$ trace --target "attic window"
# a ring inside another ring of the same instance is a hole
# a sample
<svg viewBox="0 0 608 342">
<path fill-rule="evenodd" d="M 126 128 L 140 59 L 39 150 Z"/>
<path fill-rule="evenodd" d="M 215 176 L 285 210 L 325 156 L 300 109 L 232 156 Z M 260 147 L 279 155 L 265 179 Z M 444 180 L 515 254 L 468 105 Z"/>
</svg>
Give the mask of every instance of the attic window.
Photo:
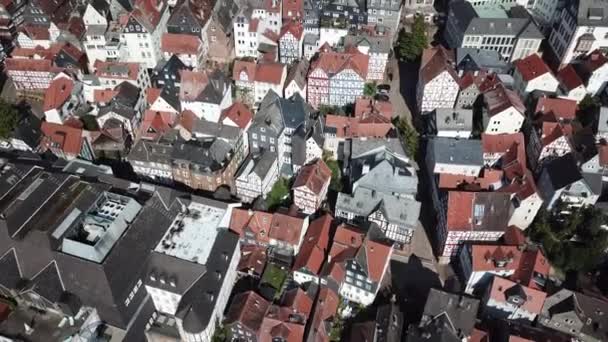
<svg viewBox="0 0 608 342">
<path fill-rule="evenodd" d="M 589 8 L 588 15 L 588 19 L 593 20 L 602 20 L 604 16 L 603 9 L 604 8 Z"/>
</svg>

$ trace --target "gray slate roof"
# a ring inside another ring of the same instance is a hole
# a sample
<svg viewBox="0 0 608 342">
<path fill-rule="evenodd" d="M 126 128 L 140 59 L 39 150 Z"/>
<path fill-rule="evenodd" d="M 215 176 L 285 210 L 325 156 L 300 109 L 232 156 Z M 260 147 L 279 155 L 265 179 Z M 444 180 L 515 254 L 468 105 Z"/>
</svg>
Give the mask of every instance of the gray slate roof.
<svg viewBox="0 0 608 342">
<path fill-rule="evenodd" d="M 298 93 L 294 94 L 291 98 L 287 99 L 282 98 L 273 91 L 271 89 L 266 95 L 262 101 L 259 108 L 254 117 L 252 126 L 263 126 L 271 129 L 278 134 L 286 127 L 295 130 L 307 120 L 312 112 L 312 108 L 306 103 Z"/>
<path fill-rule="evenodd" d="M 127 158 L 128 160 L 135 161 L 152 162 L 162 164 L 171 164 L 171 155 L 173 147 L 172 145 L 160 142 L 154 142 L 141 139 L 133 146 Z"/>
<path fill-rule="evenodd" d="M 462 140 L 450 138 L 437 137 L 429 140 L 429 146 L 432 150 L 434 154 L 435 163 L 483 166 L 483 157 L 482 148 L 480 140 Z"/>
<path fill-rule="evenodd" d="M 415 229 L 417 223 L 420 210 L 420 203 L 413 199 L 405 198 L 401 198 L 365 188 L 357 188 L 354 193 L 350 195 L 343 193 L 339 193 L 336 204 L 336 211 L 341 211 L 353 213 L 357 216 L 366 217 L 378 209 L 382 210 L 389 223 L 394 224 L 411 229 Z"/>
<path fill-rule="evenodd" d="M 578 2 L 578 6 L 576 14 L 577 21 L 580 26 L 608 26 L 608 2 L 601 0 L 572 0 Z"/>
<path fill-rule="evenodd" d="M 444 313 L 448 316 L 456 331 L 461 331 L 463 336 L 469 336 L 474 327 L 480 302 L 477 299 L 464 295 L 448 293 L 437 289 L 431 289 L 428 296 L 427 301 L 424 308 L 422 321 L 426 322 L 430 319 Z"/>
<path fill-rule="evenodd" d="M 598 123 L 597 133 L 608 133 L 608 107 L 604 106 L 603 105 L 600 109 L 600 113 Z"/>
<path fill-rule="evenodd" d="M 385 37 L 381 36 L 377 36 L 357 35 L 352 35 L 350 34 L 344 37 L 344 46 L 348 46 L 351 45 L 357 47 L 361 46 L 364 47 L 369 47 L 369 51 L 372 53 L 384 53 L 388 54 L 391 49 L 391 44 L 390 40 Z"/>
<path fill-rule="evenodd" d="M 440 108 L 435 109 L 435 119 L 436 123 L 437 131 L 462 131 L 471 132 L 473 128 L 473 111 L 470 109 L 462 109 Z"/>
<path fill-rule="evenodd" d="M 361 176 L 356 181 L 357 188 L 364 188 L 381 192 L 387 194 L 396 193 L 402 195 L 416 195 L 418 184 L 417 176 L 411 166 L 398 159 L 382 159 L 377 165 L 372 165 L 368 173 Z"/>
<path fill-rule="evenodd" d="M 479 68 L 486 68 L 494 70 L 507 70 L 510 66 L 503 60 L 498 52 L 499 51 L 471 48 L 457 48 L 456 51 L 455 56 L 457 68 L 460 68 L 464 64 L 474 63 Z"/>
</svg>

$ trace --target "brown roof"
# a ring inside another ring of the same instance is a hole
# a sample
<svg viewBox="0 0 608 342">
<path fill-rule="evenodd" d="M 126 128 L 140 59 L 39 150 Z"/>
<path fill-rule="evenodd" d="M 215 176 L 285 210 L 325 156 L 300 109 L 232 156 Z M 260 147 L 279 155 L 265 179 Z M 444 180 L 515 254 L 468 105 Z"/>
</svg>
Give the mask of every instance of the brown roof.
<svg viewBox="0 0 608 342">
<path fill-rule="evenodd" d="M 253 117 L 252 113 L 246 105 L 240 102 L 235 102 L 230 106 L 222 111 L 220 118 L 220 122 L 222 122 L 226 119 L 229 119 L 236 124 L 239 128 L 244 129 L 248 126 L 251 121 Z"/>
<path fill-rule="evenodd" d="M 302 342 L 304 338 L 304 325 L 287 322 L 283 322 L 279 320 L 267 317 L 264 317 L 260 331 L 259 341 L 272 341 L 276 338 L 279 338 L 286 342 Z"/>
<path fill-rule="evenodd" d="M 453 230 L 470 230 L 473 225 L 473 221 L 472 217 L 473 211 L 473 205 L 475 196 L 475 192 L 450 191 L 448 195 L 447 224 L 448 229 Z"/>
<path fill-rule="evenodd" d="M 64 153 L 76 156 L 80 153 L 82 145 L 82 130 L 64 125 L 47 122 L 43 122 L 41 128 L 42 133 L 44 137 L 41 144 L 45 148 L 62 150 Z"/>
<path fill-rule="evenodd" d="M 188 101 L 195 101 L 199 95 L 205 88 L 209 82 L 209 78 L 207 72 L 199 71 L 181 70 L 180 72 L 181 78 L 180 99 Z"/>
<path fill-rule="evenodd" d="M 298 254 L 295 259 L 294 264 L 292 269 L 295 271 L 304 268 L 313 273 L 319 275 L 329 247 L 329 236 L 331 225 L 333 218 L 330 214 L 325 214 L 311 222 L 304 238 L 304 241 Z"/>
<path fill-rule="evenodd" d="M 50 37 L 49 28 L 43 26 L 37 25 L 28 24 L 24 24 L 21 28 L 21 31 L 26 35 L 33 40 L 50 40 Z"/>
<path fill-rule="evenodd" d="M 251 61 L 236 60 L 233 67 L 233 80 L 241 80 L 241 73 L 245 73 L 247 76 L 247 81 L 252 83 L 255 79 L 256 71 L 256 62 Z"/>
<path fill-rule="evenodd" d="M 304 0 L 282 0 L 282 16 L 284 21 L 287 18 L 297 18 L 302 17 L 304 9 Z"/>
<path fill-rule="evenodd" d="M 389 101 L 379 101 L 367 96 L 363 96 L 356 99 L 355 103 L 354 114 L 355 117 L 362 118 L 369 114 L 373 114 L 374 113 L 379 114 L 390 121 L 394 115 L 392 103 Z"/>
<path fill-rule="evenodd" d="M 494 169 L 484 168 L 479 176 L 470 176 L 455 174 L 441 173 L 439 176 L 439 189 L 455 189 L 471 191 L 490 190 L 496 184 L 501 182 L 504 175 L 504 171 Z"/>
<path fill-rule="evenodd" d="M 511 278 L 515 281 L 531 288 L 541 290 L 544 286 L 539 285 L 534 281 L 534 277 L 541 276 L 546 279 L 549 275 L 551 266 L 549 262 L 544 255 L 541 249 L 537 249 L 533 250 L 527 250 L 523 252 L 520 264 L 516 271 Z"/>
<path fill-rule="evenodd" d="M 514 63 L 515 70 L 521 74 L 523 80 L 527 82 L 532 80 L 543 75 L 551 72 L 549 68 L 539 55 L 533 54 L 522 59 L 516 60 Z"/>
<path fill-rule="evenodd" d="M 608 166 L 608 145 L 606 144 L 598 144 L 597 146 L 599 158 L 599 162 L 601 166 Z"/>
<path fill-rule="evenodd" d="M 487 271 L 500 272 L 504 272 L 509 270 L 514 271 L 519 267 L 522 255 L 522 252 L 518 246 L 489 245 L 477 244 L 471 245 L 471 268 L 472 272 Z"/>
<path fill-rule="evenodd" d="M 298 287 L 289 290 L 285 292 L 281 301 L 281 306 L 288 308 L 291 314 L 298 314 L 303 315 L 307 320 L 310 315 L 312 310 L 313 302 L 313 298 L 305 291 Z"/>
<path fill-rule="evenodd" d="M 118 91 L 113 90 L 99 89 L 95 89 L 94 92 L 94 101 L 98 103 L 108 103 L 113 99 L 116 94 L 118 94 Z"/>
<path fill-rule="evenodd" d="M 365 234 L 356 227 L 344 224 L 340 224 L 337 228 L 333 238 L 332 246 L 330 252 L 331 260 L 342 260 L 349 257 L 352 257 L 363 243 L 363 241 Z"/>
<path fill-rule="evenodd" d="M 74 86 L 73 80 L 68 77 L 58 77 L 51 82 L 48 89 L 46 90 L 44 98 L 43 109 L 45 112 L 53 109 L 57 109 L 64 105 L 71 96 Z"/>
<path fill-rule="evenodd" d="M 318 296 L 314 306 L 314 311 L 311 319 L 312 321 L 310 328 L 309 336 L 314 336 L 314 342 L 329 342 L 329 336 L 330 332 L 326 323 L 326 322 L 331 324 L 336 316 L 339 304 L 339 295 L 326 285 L 321 285 L 320 287 Z"/>
<path fill-rule="evenodd" d="M 267 63 L 261 63 L 257 64 L 255 74 L 255 81 L 260 82 L 269 83 L 277 85 L 281 84 L 282 79 L 283 75 L 286 71 L 284 65 L 280 63 L 273 63 L 269 62 Z"/>
<path fill-rule="evenodd" d="M 456 82 L 460 82 L 458 76 L 454 68 L 454 60 L 453 53 L 447 50 L 439 44 L 438 46 L 424 50 L 421 61 L 419 81 L 423 84 L 426 84 L 446 70 Z"/>
<path fill-rule="evenodd" d="M 305 187 L 316 195 L 320 195 L 324 188 L 328 185 L 331 180 L 332 172 L 322 159 L 318 159 L 306 165 L 301 168 L 292 187 L 294 189 L 301 187 Z"/>
<path fill-rule="evenodd" d="M 326 127 L 332 127 L 336 129 L 336 136 L 342 138 L 372 137 L 383 138 L 387 136 L 394 127 L 389 119 L 386 118 L 380 114 L 375 113 L 367 115 L 363 118 L 340 116 L 342 115 L 326 115 Z"/>
<path fill-rule="evenodd" d="M 557 78 L 564 87 L 569 91 L 574 89 L 580 86 L 584 86 L 583 80 L 580 77 L 572 65 L 568 64 L 560 70 L 559 70 L 557 74 Z"/>
<path fill-rule="evenodd" d="M 171 112 L 162 112 L 158 111 L 146 110 L 144 116 L 141 126 L 141 137 L 144 138 L 154 140 L 161 137 L 166 133 L 172 130 L 176 120 L 176 114 Z"/>
<path fill-rule="evenodd" d="M 488 109 L 488 114 L 490 117 L 500 113 L 509 108 L 513 107 L 523 116 L 525 112 L 525 107 L 519 95 L 512 90 L 508 89 L 501 84 L 499 84 L 492 89 L 484 93 L 484 98 L 486 105 Z"/>
<path fill-rule="evenodd" d="M 519 145 L 524 146 L 524 136 L 520 131 L 519 133 L 507 134 L 499 134 L 495 135 L 487 134 L 482 134 L 482 148 L 484 153 L 504 153 L 508 152 L 512 148 L 517 148 Z"/>
<path fill-rule="evenodd" d="M 161 51 L 170 53 L 175 54 L 186 54 L 197 55 L 201 48 L 202 43 L 200 39 L 196 36 L 188 34 L 180 34 L 164 33 L 161 39 Z"/>
<path fill-rule="evenodd" d="M 254 332 L 258 332 L 261 328 L 264 317 L 270 306 L 270 303 L 264 299 L 264 298 L 253 291 L 248 291 L 236 295 L 233 299 L 226 315 L 225 324 L 231 324 L 238 323 Z"/>
<path fill-rule="evenodd" d="M 241 258 L 237 267 L 237 270 L 241 272 L 246 272 L 253 271 L 254 274 L 261 275 L 263 271 L 266 264 L 267 256 L 266 247 L 263 247 L 255 245 L 246 245 L 241 247 Z"/>
</svg>

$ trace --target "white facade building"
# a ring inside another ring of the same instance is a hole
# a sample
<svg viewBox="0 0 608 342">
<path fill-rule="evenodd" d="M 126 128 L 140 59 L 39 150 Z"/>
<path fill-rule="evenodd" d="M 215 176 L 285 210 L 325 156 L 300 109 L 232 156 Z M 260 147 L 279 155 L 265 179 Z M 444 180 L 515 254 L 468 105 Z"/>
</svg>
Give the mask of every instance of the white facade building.
<svg viewBox="0 0 608 342">
<path fill-rule="evenodd" d="M 162 58 L 161 47 L 161 38 L 166 29 L 167 22 L 170 15 L 168 6 L 162 1 L 158 1 L 153 8 L 137 9 L 130 13 L 127 23 L 124 27 L 120 39 L 122 44 L 121 51 L 124 55 L 125 61 L 130 62 L 135 62 L 144 64 L 146 68 L 154 68 Z"/>
</svg>

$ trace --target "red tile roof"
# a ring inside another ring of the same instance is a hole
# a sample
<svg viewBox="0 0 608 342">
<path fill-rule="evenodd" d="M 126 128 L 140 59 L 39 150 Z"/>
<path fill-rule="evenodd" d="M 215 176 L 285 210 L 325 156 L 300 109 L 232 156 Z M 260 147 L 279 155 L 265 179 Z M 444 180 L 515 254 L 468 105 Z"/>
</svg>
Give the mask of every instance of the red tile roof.
<svg viewBox="0 0 608 342">
<path fill-rule="evenodd" d="M 543 147 L 548 145 L 561 137 L 571 137 L 573 132 L 573 128 L 571 124 L 565 124 L 557 122 L 543 122 L 542 129 L 541 143 Z"/>
<path fill-rule="evenodd" d="M 358 118 L 363 118 L 370 114 L 378 114 L 385 118 L 390 122 L 394 114 L 393 109 L 392 103 L 389 101 L 377 101 L 370 97 L 364 96 L 363 97 L 357 98 L 355 102 L 354 116 Z"/>
<path fill-rule="evenodd" d="M 330 74 L 334 75 L 348 69 L 352 70 L 364 80 L 367 78 L 368 65 L 369 61 L 369 56 L 363 54 L 356 50 L 353 52 L 348 53 L 334 52 L 330 51 L 324 52 L 320 52 L 318 58 L 314 61 L 311 64 L 309 75 L 317 69 L 323 70 L 326 75 Z"/>
<path fill-rule="evenodd" d="M 43 26 L 30 24 L 24 24 L 21 28 L 21 32 L 22 32 L 27 36 L 33 40 L 50 40 L 50 37 L 49 28 Z"/>
<path fill-rule="evenodd" d="M 304 325 L 293 323 L 285 322 L 275 319 L 267 317 L 264 317 L 260 332 L 259 341 L 271 341 L 277 338 L 279 338 L 286 342 L 302 342 L 304 338 Z"/>
<path fill-rule="evenodd" d="M 201 49 L 202 43 L 200 39 L 196 36 L 188 34 L 180 34 L 164 33 L 161 39 L 161 51 L 166 52 L 173 54 L 184 54 L 197 55 Z"/>
<path fill-rule="evenodd" d="M 44 98 L 43 109 L 45 112 L 54 109 L 58 109 L 66 103 L 70 99 L 72 92 L 74 88 L 74 84 L 73 80 L 68 77 L 58 77 L 51 82 L 48 89 L 46 90 Z"/>
<path fill-rule="evenodd" d="M 449 73 L 456 82 L 460 82 L 453 65 L 454 61 L 453 53 L 449 51 L 440 45 L 436 47 L 430 48 L 423 51 L 419 73 L 419 82 L 426 84 L 445 71 Z"/>
<path fill-rule="evenodd" d="M 568 64 L 560 70 L 558 72 L 556 76 L 557 78 L 567 91 L 570 91 L 580 86 L 584 86 L 583 80 L 580 77 L 572 65 Z"/>
<path fill-rule="evenodd" d="M 321 193 L 327 186 L 331 180 L 332 172 L 322 159 L 318 159 L 302 167 L 299 172 L 291 189 L 296 189 L 300 187 L 305 187 L 316 195 L 321 195 Z"/>
<path fill-rule="evenodd" d="M 387 136 L 394 127 L 389 119 L 387 119 L 379 114 L 371 114 L 366 116 L 364 120 L 354 117 L 349 117 L 338 115 L 326 115 L 326 127 L 331 127 L 336 129 L 336 136 L 340 138 L 373 137 L 382 138 Z"/>
<path fill-rule="evenodd" d="M 237 267 L 237 270 L 241 272 L 246 272 L 253 271 L 254 274 L 261 275 L 263 271 L 266 264 L 267 256 L 266 247 L 256 246 L 258 245 L 246 245 L 241 247 L 241 258 Z"/>
<path fill-rule="evenodd" d="M 67 154 L 75 156 L 79 155 L 82 147 L 82 130 L 64 125 L 47 122 L 43 122 L 41 126 L 41 130 L 44 137 L 41 144 L 46 148 L 60 150 Z"/>
<path fill-rule="evenodd" d="M 257 18 L 255 18 L 251 20 L 249 24 L 249 32 L 257 32 L 258 27 L 259 23 L 259 19 Z"/>
<path fill-rule="evenodd" d="M 332 260 L 344 260 L 345 258 L 352 257 L 363 243 L 364 236 L 366 235 L 356 227 L 344 224 L 340 224 L 337 228 L 333 238 L 330 254 Z"/>
<path fill-rule="evenodd" d="M 234 123 L 241 129 L 245 129 L 249 124 L 252 121 L 253 115 L 252 113 L 246 105 L 240 102 L 235 102 L 229 107 L 223 110 L 220 117 L 220 123 L 227 119 L 229 119 Z"/>
<path fill-rule="evenodd" d="M 257 211 L 253 211 L 237 208 L 233 208 L 231 219 L 229 226 L 230 230 L 236 233 L 241 237 L 245 237 L 245 232 L 249 231 L 255 234 L 256 240 L 259 242 L 267 242 L 269 241 L 268 237 L 273 217 L 273 214 Z"/>
<path fill-rule="evenodd" d="M 538 277 L 540 275 L 545 279 L 549 276 L 551 265 L 539 248 L 535 250 L 528 250 L 523 252 L 520 264 L 515 273 L 511 278 L 515 281 L 531 288 L 540 290 L 545 286 L 541 286 L 534 281 L 534 276 Z"/>
<path fill-rule="evenodd" d="M 53 72 L 57 68 L 53 68 L 51 60 L 41 59 L 37 60 L 31 59 L 9 58 L 5 58 L 5 63 L 6 69 L 10 71 L 26 71 L 49 72 Z"/>
<path fill-rule="evenodd" d="M 151 105 L 159 98 L 162 91 L 162 89 L 156 88 L 148 88 L 147 91 L 146 98 L 149 105 Z"/>
<path fill-rule="evenodd" d="M 520 131 L 519 133 L 509 134 L 500 134 L 496 135 L 486 134 L 482 134 L 482 148 L 484 153 L 504 153 L 508 152 L 511 148 L 518 148 L 518 146 L 524 146 L 525 143 L 523 134 Z"/>
<path fill-rule="evenodd" d="M 523 246 L 526 242 L 526 238 L 524 233 L 522 229 L 518 228 L 515 226 L 509 226 L 505 231 L 505 232 L 502 238 L 505 244 L 505 245 L 514 246 Z"/>
<path fill-rule="evenodd" d="M 512 178 L 511 183 L 505 186 L 498 190 L 498 191 L 511 193 L 515 194 L 520 201 L 526 199 L 534 194 L 539 194 L 538 190 L 532 174 L 528 169 L 524 169 L 523 174 Z"/>
<path fill-rule="evenodd" d="M 272 83 L 270 84 L 280 85 L 283 80 L 283 75 L 287 72 L 284 64 L 278 63 L 274 63 L 268 62 L 266 63 L 261 63 L 257 64 L 255 74 L 255 81 L 257 82 Z"/>
<path fill-rule="evenodd" d="M 303 0 L 282 0 L 282 16 L 284 21 L 288 18 L 302 18 L 304 9 L 304 4 Z"/>
<path fill-rule="evenodd" d="M 538 100 L 537 105 L 535 110 L 535 114 L 542 114 L 541 121 L 556 121 L 561 119 L 566 120 L 574 120 L 576 117 L 577 106 L 577 102 L 574 100 L 563 98 L 553 98 L 543 97 Z"/>
<path fill-rule="evenodd" d="M 517 60 L 513 63 L 516 71 L 521 75 L 523 80 L 527 82 L 532 80 L 543 75 L 551 72 L 549 68 L 539 55 L 533 54 L 525 58 Z"/>
<path fill-rule="evenodd" d="M 473 226 L 472 216 L 475 193 L 473 192 L 450 191 L 448 195 L 447 220 L 447 226 L 449 230 L 470 230 Z"/>
<path fill-rule="evenodd" d="M 302 218 L 290 216 L 282 213 L 275 213 L 273 214 L 269 236 L 272 239 L 294 246 L 298 245 L 304 229 L 304 221 Z"/>
<path fill-rule="evenodd" d="M 176 120 L 176 116 L 175 113 L 169 112 L 162 112 L 158 111 L 146 110 L 144 116 L 141 126 L 141 137 L 154 140 L 161 137 L 166 133 L 172 130 Z"/>
<path fill-rule="evenodd" d="M 392 246 L 387 245 L 367 239 L 364 244 L 367 264 L 367 269 L 368 277 L 375 282 L 380 283 L 384 275 L 385 267 L 390 260 L 392 253 Z"/>
<path fill-rule="evenodd" d="M 583 59 L 583 62 L 586 68 L 591 72 L 592 72 L 598 69 L 607 63 L 608 63 L 608 58 L 604 53 L 599 50 L 595 50 L 588 55 Z"/>
<path fill-rule="evenodd" d="M 298 21 L 287 21 L 289 22 L 285 23 L 281 29 L 279 36 L 281 39 L 286 33 L 291 33 L 296 40 L 300 40 L 302 37 L 304 30 L 302 23 Z M 289 1 L 284 1 L 287 2 Z"/>
<path fill-rule="evenodd" d="M 330 323 L 334 321 L 334 317 L 336 316 L 339 304 L 339 298 L 337 293 L 325 285 L 321 285 L 320 287 L 318 296 L 314 307 L 314 311 L 312 316 L 309 335 L 313 335 L 315 338 L 315 342 L 329 342 L 329 332 L 327 328 L 326 322 Z"/>
<path fill-rule="evenodd" d="M 114 97 L 118 92 L 114 90 L 96 89 L 94 91 L 94 101 L 97 103 L 109 103 Z"/>
<path fill-rule="evenodd" d="M 258 332 L 262 326 L 263 321 L 267 311 L 270 306 L 270 303 L 253 291 L 246 291 L 248 292 L 239 293 L 233 298 L 225 318 L 225 324 L 231 324 L 238 323 L 254 332 Z"/>
<path fill-rule="evenodd" d="M 281 307 L 288 308 L 291 314 L 296 314 L 303 315 L 307 320 L 310 315 L 312 310 L 313 302 L 313 298 L 305 291 L 298 287 L 289 290 L 285 292 L 281 301 Z"/>
<path fill-rule="evenodd" d="M 241 80 L 241 74 L 244 73 L 247 75 L 247 81 L 252 83 L 255 79 L 256 71 L 256 62 L 251 61 L 236 60 L 233 67 L 233 80 L 238 81 L 236 80 Z"/>
<path fill-rule="evenodd" d="M 470 191 L 474 191 L 489 190 L 498 183 L 501 183 L 504 173 L 502 170 L 484 168 L 479 176 L 470 176 L 453 174 L 441 173 L 439 180 L 439 189 L 454 189 Z"/>
<path fill-rule="evenodd" d="M 205 88 L 209 82 L 209 77 L 207 73 L 208 72 L 200 71 L 180 70 L 181 81 L 180 94 L 180 99 L 187 101 L 195 101 L 199 95 Z"/>
<path fill-rule="evenodd" d="M 524 303 L 520 306 L 520 310 L 524 310 L 531 313 L 540 314 L 546 295 L 544 292 L 521 285 L 512 281 L 494 275 L 491 287 L 489 297 L 498 302 L 506 302 L 510 291 L 516 286 L 520 286 L 527 298 L 524 298 Z"/>
<path fill-rule="evenodd" d="M 325 214 L 311 222 L 304 238 L 304 241 L 300 250 L 294 261 L 293 270 L 296 271 L 305 268 L 310 272 L 319 275 L 327 252 L 329 248 L 329 236 L 331 225 L 333 218 L 330 214 Z"/>
<path fill-rule="evenodd" d="M 499 272 L 511 271 L 513 272 L 519 267 L 522 256 L 522 252 L 518 246 L 486 245 L 476 244 L 471 246 L 471 252 L 472 272 L 488 271 Z"/>
</svg>

